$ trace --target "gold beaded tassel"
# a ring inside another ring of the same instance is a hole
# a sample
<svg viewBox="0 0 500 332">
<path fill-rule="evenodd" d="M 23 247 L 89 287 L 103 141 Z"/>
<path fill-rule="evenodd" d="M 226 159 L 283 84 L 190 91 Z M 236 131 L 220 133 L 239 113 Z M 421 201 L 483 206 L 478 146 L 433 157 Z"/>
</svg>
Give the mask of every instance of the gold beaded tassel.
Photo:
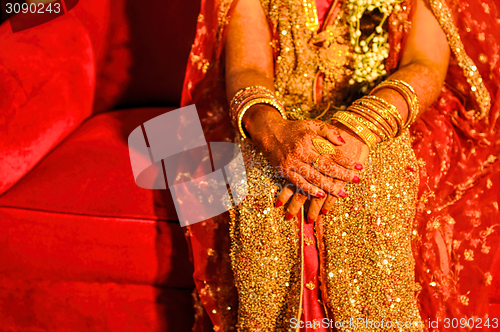
<svg viewBox="0 0 500 332">
<path fill-rule="evenodd" d="M 244 115 L 249 108 L 257 104 L 267 104 L 275 108 L 282 115 L 283 119 L 287 118 L 284 106 L 282 105 L 273 92 L 266 88 L 261 86 L 251 86 L 239 90 L 232 99 L 230 105 L 230 113 L 233 126 L 238 129 L 242 138 L 246 140 L 247 136 L 242 125 L 242 120 Z"/>
</svg>

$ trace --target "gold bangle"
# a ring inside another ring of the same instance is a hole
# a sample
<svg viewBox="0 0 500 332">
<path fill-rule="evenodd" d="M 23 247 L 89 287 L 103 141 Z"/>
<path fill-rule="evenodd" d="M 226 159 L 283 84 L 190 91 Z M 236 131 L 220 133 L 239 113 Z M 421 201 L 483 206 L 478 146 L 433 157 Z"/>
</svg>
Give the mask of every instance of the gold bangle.
<svg viewBox="0 0 500 332">
<path fill-rule="evenodd" d="M 259 103 L 263 103 L 271 105 L 280 112 L 281 116 L 285 119 L 287 118 L 285 109 L 273 92 L 266 88 L 261 86 L 251 86 L 239 90 L 232 99 L 230 105 L 230 111 L 231 121 L 234 127 L 238 129 L 242 135 L 243 138 L 248 138 L 244 132 L 241 122 L 244 114 L 250 106 L 256 105 L 255 104 L 254 100 L 259 99 Z M 267 100 L 267 102 L 263 102 L 262 100 Z"/>
<path fill-rule="evenodd" d="M 334 114 L 332 118 L 338 121 L 343 124 L 350 129 L 356 134 L 367 144 L 370 149 L 377 143 L 376 139 L 376 135 L 367 128 L 362 124 L 357 121 L 352 117 L 348 115 L 349 113 L 343 111 L 339 111 Z"/>
<path fill-rule="evenodd" d="M 272 92 L 265 88 L 260 86 L 252 86 L 244 88 L 237 91 L 235 95 L 232 99 L 230 103 L 230 116 L 232 124 L 236 129 L 237 125 L 237 117 L 240 110 L 245 99 L 249 100 L 249 97 L 265 96 L 272 95 Z"/>
<path fill-rule="evenodd" d="M 399 128 L 397 121 L 394 120 L 392 116 L 384 107 L 379 104 L 375 103 L 371 101 L 360 99 L 353 104 L 364 109 L 364 111 L 374 118 L 379 123 L 381 127 L 385 129 L 389 137 L 394 137 L 397 135 Z"/>
<path fill-rule="evenodd" d="M 267 104 L 274 107 L 275 109 L 279 111 L 283 118 L 286 119 L 286 115 L 285 115 L 283 106 L 275 100 L 270 98 L 265 97 L 263 98 L 256 98 L 251 100 L 244 104 L 240 110 L 238 114 L 237 121 L 237 127 L 243 139 L 248 138 L 243 129 L 242 120 L 244 115 L 249 108 L 257 104 Z"/>
<path fill-rule="evenodd" d="M 368 113 L 367 110 L 359 105 L 352 104 L 346 111 L 357 120 L 366 126 L 370 130 L 374 133 L 383 141 L 387 140 L 390 136 L 386 129 L 379 125 L 377 125 L 378 123 L 371 118 L 367 117 Z"/>
<path fill-rule="evenodd" d="M 366 100 L 366 99 L 361 102 L 368 107 L 374 112 L 380 115 L 387 123 L 391 129 L 391 136 L 394 137 L 398 135 L 402 130 L 402 123 L 398 122 L 391 112 L 384 107 L 384 105 L 374 100 Z"/>
<path fill-rule="evenodd" d="M 396 120 L 396 121 L 402 125 L 404 121 L 401 115 L 397 109 L 393 104 L 391 104 L 384 99 L 377 96 L 371 95 L 367 95 L 362 98 L 363 99 L 373 100 L 382 104 L 393 116 Z"/>
<path fill-rule="evenodd" d="M 389 124 L 394 131 L 392 137 L 396 137 L 400 135 L 403 131 L 403 120 L 396 107 L 396 106 L 390 104 L 383 99 L 378 97 L 374 98 L 370 98 L 376 96 L 366 96 L 362 98 L 363 102 L 373 106 L 372 108 L 373 112 L 377 113 L 385 119 Z"/>
<path fill-rule="evenodd" d="M 258 90 L 263 91 L 266 93 L 268 93 L 274 96 L 273 92 L 265 87 L 261 86 L 250 86 L 241 89 L 237 91 L 232 100 L 232 102 L 237 100 L 239 97 L 245 93 L 249 93 L 249 92 Z"/>
<path fill-rule="evenodd" d="M 404 124 L 404 128 L 406 128 L 414 122 L 418 114 L 419 108 L 419 104 L 418 97 L 416 93 L 413 88 L 407 83 L 403 81 L 399 80 L 387 80 L 382 82 L 373 89 L 370 93 L 371 95 L 377 91 L 384 88 L 389 88 L 394 90 L 401 94 L 405 100 L 408 106 L 408 115 L 406 123 Z"/>
</svg>

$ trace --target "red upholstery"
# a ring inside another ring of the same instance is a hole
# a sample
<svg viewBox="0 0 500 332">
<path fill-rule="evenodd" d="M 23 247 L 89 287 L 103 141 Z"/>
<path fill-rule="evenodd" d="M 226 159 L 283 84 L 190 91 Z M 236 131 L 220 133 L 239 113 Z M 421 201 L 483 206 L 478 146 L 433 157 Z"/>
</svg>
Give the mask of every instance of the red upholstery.
<svg viewBox="0 0 500 332">
<path fill-rule="evenodd" d="M 13 34 L 9 24 L 1 24 L 0 30 L 0 128 L 0 193 L 4 192 L 36 164 L 41 158 L 70 133 L 86 118 L 91 115 L 94 90 L 94 67 L 92 47 L 89 42 L 87 33 L 79 20 L 70 13 L 41 26 Z"/>
<path fill-rule="evenodd" d="M 194 319 L 191 297 L 193 284 L 188 252 L 169 192 L 146 190 L 136 186 L 132 177 L 126 141 L 129 133 L 141 123 L 173 108 L 143 108 L 143 106 L 178 106 L 184 71 L 200 5 L 198 0 L 154 0 L 147 3 L 133 0 L 81 0 L 70 13 L 39 27 L 13 34 L 7 22 L 0 26 L 0 179 L 0 331 L 38 332 L 43 331 L 170 331 L 189 331 Z M 493 277 L 490 317 L 500 317 L 500 282 Z M 500 257 L 497 256 L 493 276 L 500 276 Z M 109 112 L 118 105 L 125 109 L 136 105 L 142 108 Z"/>
<path fill-rule="evenodd" d="M 188 332 L 192 323 L 192 304 L 190 300 L 190 291 L 175 289 L 160 289 L 142 285 L 105 283 L 60 282 L 44 281 L 9 280 L 6 282 L 0 277 L 2 284 L 0 288 L 0 326 L 2 331 L 17 332 L 63 331 L 80 332 L 104 332 L 117 331 L 122 332 L 157 331 Z"/>
<path fill-rule="evenodd" d="M 143 122 L 166 112 L 172 108 L 150 108 L 109 112 L 95 116 L 87 121 L 56 149 L 45 158 L 42 163 L 26 176 L 15 186 L 0 198 L 0 206 L 22 207 L 26 209 L 90 215 L 107 217 L 134 218 L 153 220 L 178 220 L 169 190 L 151 190 L 139 188 L 133 180 L 127 143 L 128 134 Z"/>
<path fill-rule="evenodd" d="M 0 330 L 39 331 L 35 328 L 63 331 L 75 324 L 80 328 L 72 331 L 109 331 L 118 317 L 134 331 L 151 331 L 161 327 L 161 331 L 187 331 L 193 322 L 191 292 L 193 287 L 192 270 L 182 230 L 178 223 L 170 221 L 176 219 L 175 210 L 168 191 L 148 190 L 137 187 L 132 176 L 127 145 L 127 134 L 146 120 L 170 110 L 166 107 L 109 112 L 89 119 L 15 186 L 0 198 L 0 313 Z M 11 299 L 24 299 L 14 306 L 10 305 Z M 72 303 L 69 307 L 65 305 L 63 311 L 55 309 L 67 302 Z M 92 322 L 90 330 L 87 324 L 88 319 Z"/>
<path fill-rule="evenodd" d="M 191 293 L 193 288 L 192 269 L 185 240 L 169 192 L 146 190 L 135 186 L 126 145 L 128 134 L 140 124 L 179 105 L 184 70 L 194 35 L 199 3 L 195 0 L 151 1 L 148 5 L 130 0 L 80 0 L 74 9 L 57 19 L 37 27 L 13 34 L 7 21 L 0 26 L 0 177 L 0 331 L 189 331 L 194 321 Z M 128 109 L 134 105 L 173 106 L 169 108 L 144 108 L 113 111 L 117 103 Z"/>
<path fill-rule="evenodd" d="M 193 321 L 191 272 L 185 243 L 179 224 L 137 219 L 96 217 L 36 211 L 14 208 L 0 208 L 0 291 L 0 331 L 11 331 L 188 331 Z"/>
</svg>

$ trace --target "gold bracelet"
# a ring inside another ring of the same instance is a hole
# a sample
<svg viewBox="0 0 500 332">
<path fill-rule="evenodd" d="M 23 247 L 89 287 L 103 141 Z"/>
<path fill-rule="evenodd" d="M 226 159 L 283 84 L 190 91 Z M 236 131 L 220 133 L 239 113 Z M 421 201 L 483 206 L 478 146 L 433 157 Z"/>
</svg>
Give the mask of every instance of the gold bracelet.
<svg viewBox="0 0 500 332">
<path fill-rule="evenodd" d="M 243 138 L 247 138 L 242 126 L 242 120 L 245 113 L 250 107 L 258 103 L 264 103 L 272 106 L 280 112 L 281 116 L 285 119 L 287 118 L 285 109 L 273 92 L 266 88 L 261 86 L 251 86 L 239 90 L 232 99 L 230 105 L 230 109 L 231 121 L 234 127 L 238 129 Z M 258 99 L 261 102 L 253 102 Z"/>
<path fill-rule="evenodd" d="M 368 95 L 363 97 L 369 100 L 373 100 L 378 102 L 384 106 L 392 115 L 400 127 L 403 128 L 403 123 L 404 121 L 396 106 L 393 105 L 383 98 L 378 97 L 376 96 Z"/>
<path fill-rule="evenodd" d="M 255 90 L 259 90 L 269 94 L 274 95 L 271 90 L 268 89 L 262 86 L 250 86 L 238 90 L 234 96 L 231 102 L 237 101 L 240 96 L 245 93 L 248 93 Z"/>
<path fill-rule="evenodd" d="M 389 80 L 381 83 L 371 92 L 373 93 L 381 89 L 386 88 L 392 89 L 399 93 L 405 100 L 408 106 L 408 115 L 405 123 L 404 124 L 404 128 L 407 128 L 413 122 L 416 117 L 418 113 L 418 99 L 413 89 L 406 83 L 402 81 L 396 80 Z"/>
<path fill-rule="evenodd" d="M 286 115 L 283 106 L 277 100 L 270 98 L 265 97 L 263 98 L 256 98 L 251 100 L 244 104 L 242 108 L 239 111 L 237 119 L 238 119 L 237 123 L 237 127 L 243 139 L 248 138 L 243 129 L 242 120 L 244 115 L 249 108 L 257 104 L 267 104 L 274 107 L 275 109 L 279 111 L 283 118 L 286 119 Z"/>
<path fill-rule="evenodd" d="M 359 106 L 365 109 L 365 112 L 369 113 L 370 116 L 374 117 L 379 124 L 387 131 L 388 135 L 392 138 L 396 136 L 398 132 L 399 128 L 397 121 L 393 118 L 391 114 L 381 105 L 371 100 L 367 100 L 362 98 L 362 99 L 356 101 L 354 104 Z"/>
<path fill-rule="evenodd" d="M 405 129 L 414 122 L 418 114 L 419 108 L 419 104 L 418 97 L 416 93 L 413 88 L 407 83 L 403 81 L 399 80 L 387 80 L 382 82 L 373 89 L 370 93 L 371 95 L 377 91 L 383 88 L 389 88 L 394 90 L 401 94 L 405 100 L 408 106 L 408 115 L 407 120 L 404 126 Z"/>
<path fill-rule="evenodd" d="M 237 128 L 237 118 L 239 110 L 242 105 L 244 100 L 252 96 L 256 97 L 272 95 L 272 92 L 264 87 L 258 86 L 252 86 L 244 88 L 237 91 L 235 95 L 232 99 L 230 105 L 230 115 L 231 121 L 234 127 Z"/>
<path fill-rule="evenodd" d="M 383 141 L 384 141 L 391 137 L 389 132 L 385 128 L 380 125 L 378 121 L 374 121 L 374 119 L 370 117 L 371 114 L 365 108 L 358 105 L 352 104 L 347 110 L 351 116 L 354 116 L 357 120 L 363 124 L 374 133 Z"/>
<path fill-rule="evenodd" d="M 350 129 L 356 134 L 367 144 L 370 149 L 377 143 L 376 139 L 376 135 L 363 125 L 350 116 L 348 112 L 340 111 L 334 114 L 332 118 L 343 124 Z"/>
<path fill-rule="evenodd" d="M 403 119 L 395 106 L 387 102 L 386 100 L 376 96 L 366 96 L 360 99 L 366 103 L 373 106 L 371 109 L 376 113 L 380 114 L 389 124 L 394 130 L 393 138 L 399 136 L 403 131 Z"/>
<path fill-rule="evenodd" d="M 394 116 L 385 106 L 377 101 L 373 100 L 366 99 L 361 102 L 370 108 L 374 112 L 378 114 L 386 120 L 393 132 L 391 136 L 395 137 L 402 132 L 403 125 Z"/>
</svg>

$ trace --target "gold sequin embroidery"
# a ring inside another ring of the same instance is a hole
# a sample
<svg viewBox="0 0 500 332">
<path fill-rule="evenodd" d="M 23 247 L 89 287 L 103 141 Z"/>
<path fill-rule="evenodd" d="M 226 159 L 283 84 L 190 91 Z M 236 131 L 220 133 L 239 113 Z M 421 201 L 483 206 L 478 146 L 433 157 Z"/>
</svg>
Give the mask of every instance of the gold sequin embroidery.
<svg viewBox="0 0 500 332">
<path fill-rule="evenodd" d="M 459 65 L 462 69 L 472 92 L 479 106 L 480 110 L 476 115 L 476 118 L 481 119 L 488 116 L 491 105 L 491 97 L 483 82 L 482 78 L 475 64 L 466 52 L 457 28 L 453 22 L 451 12 L 444 0 L 429 0 L 429 4 L 434 14 L 443 30 L 446 34 L 450 47 L 457 59 Z"/>
</svg>

